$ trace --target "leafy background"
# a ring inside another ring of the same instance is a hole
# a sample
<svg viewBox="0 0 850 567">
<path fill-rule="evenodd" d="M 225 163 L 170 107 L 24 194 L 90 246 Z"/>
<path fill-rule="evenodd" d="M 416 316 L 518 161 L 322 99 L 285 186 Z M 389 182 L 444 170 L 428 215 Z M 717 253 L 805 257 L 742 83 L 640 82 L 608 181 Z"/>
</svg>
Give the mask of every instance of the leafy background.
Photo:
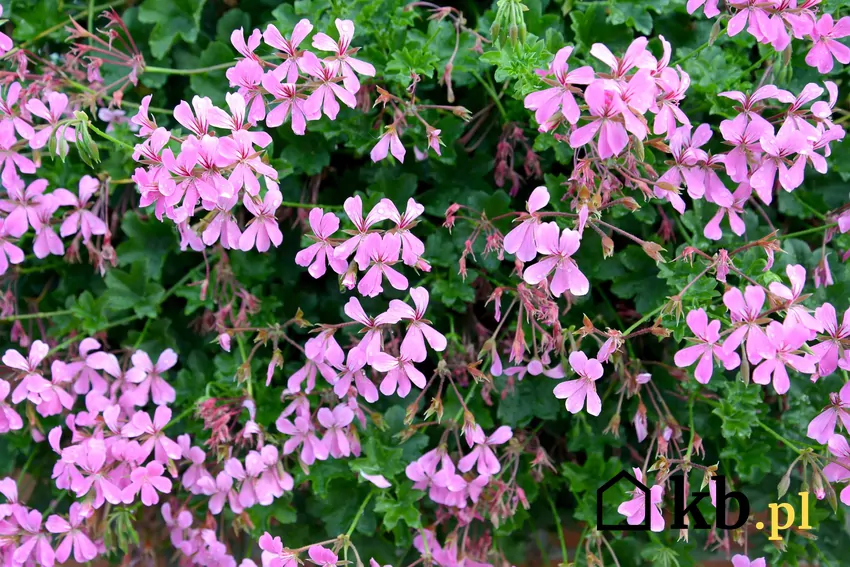
<svg viewBox="0 0 850 567">
<path fill-rule="evenodd" d="M 766 81 L 797 93 L 807 82 L 824 80 L 803 62 L 806 46 L 795 41 L 788 61 L 745 33 L 704 46 L 715 22 L 685 13 L 684 2 L 666 0 L 529 2 L 525 14 L 528 35 L 524 44 L 484 45 L 480 55 L 471 34 L 463 34 L 451 76 L 456 102 L 481 116 L 478 131 L 450 114 L 435 122 L 446 144 L 442 157 L 372 164 L 367 155 L 380 133 L 377 109 L 366 112 L 344 109 L 336 122 L 319 122 L 300 140 L 286 128 L 275 129 L 271 163 L 281 175 L 284 200 L 338 206 L 350 195 L 361 194 L 367 207 L 386 196 L 401 205 L 411 195 L 426 206 L 425 220 L 417 228 L 434 269 L 419 282 L 431 291 L 432 319 L 450 338 L 447 362 L 472 361 L 481 345 L 479 330 L 496 328 L 491 310 L 483 305 L 493 287 L 509 281 L 512 265 L 476 249 L 465 280 L 458 275 L 458 261 L 473 227 L 459 222 L 452 232 L 441 227 L 443 210 L 456 201 L 494 215 L 522 208 L 531 189 L 542 183 L 550 189 L 554 210 L 570 210 L 560 199 L 573 162 L 570 147 L 536 131 L 521 98 L 540 85 L 533 70 L 546 67 L 556 49 L 573 44 L 575 61 L 599 66 L 588 51 L 598 41 L 619 52 L 637 35 L 665 36 L 693 82 L 683 108 L 694 123 L 719 121 L 734 114 L 730 101 L 716 97 L 723 90 L 748 90 Z M 243 386 L 235 380 L 245 344 L 223 353 L 210 333 L 192 332 L 215 305 L 196 283 L 204 277 L 204 257 L 180 250 L 176 231 L 139 208 L 133 185 L 113 185 L 111 209 L 118 266 L 101 278 L 87 263 L 30 262 L 13 275 L 20 311 L 72 310 L 43 323 L 48 336 L 105 333 L 112 348 L 175 349 L 181 357 L 175 378 L 179 411 L 205 397 L 241 396 Z M 175 70 L 219 67 L 206 73 L 145 72 L 127 101 L 152 93 L 154 107 L 170 108 L 198 93 L 221 105 L 228 88 L 222 65 L 235 59 L 228 37 L 233 29 L 275 25 L 287 31 L 303 16 L 325 31 L 337 17 L 354 19 L 362 58 L 374 64 L 379 76 L 369 83 L 402 95 L 414 72 L 422 78 L 416 92 L 425 103 L 448 104 L 447 88 L 438 82 L 454 49 L 454 27 L 398 0 L 296 1 L 146 0 L 95 5 L 95 11 L 111 6 L 122 14 L 151 68 Z M 521 565 L 539 556 L 557 558 L 556 526 L 547 494 L 567 528 L 589 536 L 595 522 L 596 488 L 601 480 L 638 464 L 629 451 L 639 445 L 629 424 L 621 425 L 618 437 L 602 433 L 614 413 L 613 379 L 605 378 L 602 416 L 569 415 L 551 393 L 551 382 L 528 378 L 502 399 L 473 397 L 470 404 L 485 430 L 499 423 L 537 431 L 558 468 L 537 483 L 525 458 L 519 480 L 532 506 L 494 529 L 493 546 Z M 380 400 L 386 429 L 370 426 L 362 435 L 363 457 L 315 464 L 309 477 L 295 470 L 297 490 L 268 507 L 250 510 L 250 523 L 235 522 L 244 555 L 265 529 L 281 535 L 291 547 L 344 532 L 369 489 L 351 470 L 379 470 L 395 484 L 367 506 L 354 535 L 361 553 L 403 566 L 417 558 L 411 544 L 414 530 L 433 522 L 433 506 L 404 478 L 404 466 L 438 440 L 422 432 L 401 443 L 405 402 Z M 759 511 L 776 498 L 776 485 L 796 455 L 758 423 L 805 447 L 804 428 L 826 403 L 832 384 L 811 384 L 797 375 L 788 396 L 781 402 L 768 390 L 738 381 L 735 371 L 715 376 L 707 388 L 723 400 L 715 406 L 696 403 L 693 420 L 705 443 L 705 464 L 717 464 Z M 598 328 L 623 328 L 662 305 L 702 269 L 684 262 L 657 264 L 629 241 L 617 239 L 614 256 L 603 260 L 598 237 L 590 234 L 576 259 L 591 281 L 591 294 L 576 301 L 561 317 L 563 328 L 578 328 L 585 313 Z M 250 321 L 259 327 L 290 319 L 299 308 L 309 322 L 339 322 L 346 299 L 332 278 L 315 281 L 292 262 L 301 245 L 306 210 L 286 207 L 277 215 L 285 234 L 283 246 L 266 254 L 214 251 L 206 259 L 227 261 L 233 276 L 262 302 Z M 792 194 L 783 193 L 768 215 L 782 236 L 822 224 L 818 216 L 848 201 L 850 144 L 834 144 L 829 175 L 808 174 L 805 186 Z M 845 565 L 849 515 L 820 501 L 810 515 L 817 540 L 790 533 L 782 550 L 757 533 L 749 542 L 750 556 L 768 555 L 770 564 L 816 559 Z M 90 4 L 47 0 L 3 1 L 17 41 L 28 41 L 43 54 L 62 52 L 67 15 L 84 15 Z M 692 565 L 713 553 L 705 550 L 705 534 L 692 531 L 689 543 L 672 531 L 656 535 L 624 535 L 611 541 L 622 565 Z M 688 423 L 687 401 L 696 383 L 670 366 L 676 343 L 646 336 L 630 341 L 628 357 L 643 361 L 682 425 Z M 0 473 L 27 474 L 35 488 L 29 504 L 41 507 L 62 496 L 48 482 L 55 454 L 21 434 L 0 436 Z M 542 180 L 522 173 L 523 150 L 517 152 L 517 169 L 524 178 L 515 196 L 496 185 L 493 174 L 497 143 L 508 123 L 520 128 L 541 160 Z M 776 281 L 788 263 L 802 263 L 811 273 L 821 256 L 821 233 L 784 238 L 772 272 L 764 272 L 765 255 L 752 249 L 737 265 L 760 283 Z M 680 218 L 668 206 L 662 210 L 676 225 L 664 256 L 670 261 L 688 244 L 710 253 L 744 243 L 732 234 L 714 244 L 701 234 L 714 209 L 698 201 Z M 269 389 L 261 384 L 271 351 L 253 359 L 259 423 L 270 427 L 279 412 L 283 379 L 304 364 L 296 350 L 283 347 L 285 364 Z M 840 255 L 850 247 L 850 237 L 842 235 L 826 245 L 836 284 L 813 292 L 812 305 L 828 300 L 843 311 L 850 296 L 850 272 Z M 656 242 L 662 217 L 656 203 L 644 202 L 639 212 L 614 214 L 615 225 Z M 52 185 L 73 187 L 90 169 L 71 159 L 49 163 L 39 171 Z M 688 291 L 684 309 L 710 304 L 718 317 L 724 285 L 708 277 Z M 132 173 L 132 162 L 121 147 L 103 147 L 98 174 L 124 180 Z M 454 3 L 472 27 L 488 38 L 496 5 L 471 1 Z M 134 522 L 141 541 L 158 542 L 164 533 L 152 510 L 138 510 Z M 746 213 L 747 239 L 765 236 L 771 229 L 759 215 Z M 828 78 L 840 86 L 839 108 L 847 109 L 847 72 L 839 66 Z M 425 132 L 412 122 L 402 140 L 424 149 Z M 687 333 L 683 322 L 668 316 L 663 320 L 679 340 Z M 840 15 L 850 3 L 827 0 L 821 9 Z M 179 427 L 204 438 L 200 422 L 185 419 Z M 132 540 L 132 530 L 116 519 L 115 537 Z M 368 313 L 384 308 L 386 298 L 363 301 Z M 617 498 L 606 499 L 606 518 L 616 520 Z M 635 413 L 636 399 L 624 403 L 623 421 Z M 665 156 L 647 147 L 647 157 L 661 166 Z M 133 134 L 120 126 L 115 136 L 133 144 Z M 454 416 L 459 404 L 447 399 L 446 416 Z M 40 323 L 28 320 L 25 324 L 36 335 Z M 589 558 L 578 552 L 575 564 L 585 565 Z M 653 38 L 649 46 L 660 55 L 660 42 Z"/>
</svg>

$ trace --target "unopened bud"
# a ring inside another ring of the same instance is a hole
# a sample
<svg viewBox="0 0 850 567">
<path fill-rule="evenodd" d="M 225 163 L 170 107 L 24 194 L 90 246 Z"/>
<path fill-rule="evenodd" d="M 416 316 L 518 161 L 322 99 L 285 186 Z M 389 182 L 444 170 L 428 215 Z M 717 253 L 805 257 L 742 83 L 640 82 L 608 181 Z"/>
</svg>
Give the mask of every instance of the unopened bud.
<svg viewBox="0 0 850 567">
<path fill-rule="evenodd" d="M 434 397 L 431 402 L 425 413 L 425 419 L 431 418 L 429 417 L 435 415 L 437 419 L 438 423 L 441 422 L 443 416 L 444 410 L 442 399 L 438 397 Z"/>
<path fill-rule="evenodd" d="M 661 252 L 666 250 L 658 244 L 650 241 L 645 241 L 642 245 L 644 252 L 650 257 L 657 262 L 664 263 L 666 262 L 661 253 Z"/>
<path fill-rule="evenodd" d="M 635 211 L 641 208 L 637 201 L 631 197 L 624 197 L 623 200 L 623 204 L 627 209 L 631 211 Z"/>
<path fill-rule="evenodd" d="M 418 403 L 412 403 L 406 408 L 404 420 L 404 425 L 408 426 L 412 424 L 418 411 Z"/>
<path fill-rule="evenodd" d="M 603 236 L 602 238 L 603 258 L 607 258 L 612 256 L 614 252 L 614 242 L 611 238 L 607 236 Z"/>
</svg>

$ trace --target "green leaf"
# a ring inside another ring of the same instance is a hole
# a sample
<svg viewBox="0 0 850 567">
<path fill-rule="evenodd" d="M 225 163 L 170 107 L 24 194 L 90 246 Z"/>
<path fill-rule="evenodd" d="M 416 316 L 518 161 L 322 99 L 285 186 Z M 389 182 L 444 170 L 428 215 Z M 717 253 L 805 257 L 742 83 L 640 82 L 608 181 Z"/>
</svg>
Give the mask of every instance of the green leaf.
<svg viewBox="0 0 850 567">
<path fill-rule="evenodd" d="M 148 277 L 155 281 L 160 281 L 163 267 L 169 253 L 175 246 L 178 241 L 171 224 L 157 221 L 151 218 L 143 222 L 135 211 L 128 211 L 125 215 L 121 226 L 122 230 L 127 237 L 116 249 L 120 266 L 125 266 L 141 262 Z"/>
<path fill-rule="evenodd" d="M 157 59 L 161 59 L 170 50 L 177 39 L 181 38 L 188 43 L 196 43 L 200 26 L 200 17 L 206 0 L 145 0 L 140 7 L 138 18 L 141 22 L 155 24 L 148 40 L 153 56 Z"/>
<path fill-rule="evenodd" d="M 422 491 L 412 489 L 412 485 L 409 481 L 398 487 L 396 498 L 392 497 L 388 491 L 382 492 L 376 501 L 375 512 L 384 514 L 383 524 L 386 529 L 393 530 L 401 520 L 410 528 L 417 529 L 421 527 L 419 510 L 416 504 L 426 494 Z"/>
<path fill-rule="evenodd" d="M 132 266 L 130 273 L 120 270 L 110 270 L 105 277 L 105 281 L 107 288 L 105 295 L 110 308 L 117 311 L 131 309 L 137 316 L 156 317 L 157 309 L 164 294 L 164 289 L 160 285 L 150 281 L 143 263 L 137 263 Z"/>
</svg>

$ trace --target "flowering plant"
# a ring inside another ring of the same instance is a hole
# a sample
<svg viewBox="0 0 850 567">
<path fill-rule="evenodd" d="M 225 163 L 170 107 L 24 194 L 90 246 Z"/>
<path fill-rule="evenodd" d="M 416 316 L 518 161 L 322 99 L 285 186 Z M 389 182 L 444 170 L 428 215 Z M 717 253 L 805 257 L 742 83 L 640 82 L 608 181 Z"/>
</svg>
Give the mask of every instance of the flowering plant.
<svg viewBox="0 0 850 567">
<path fill-rule="evenodd" d="M 61 4 L 23 0 L 7 6 L 0 41 L 0 444 L 0 559 L 12 567 L 167 559 L 180 564 L 219 567 L 373 566 L 499 567 L 536 561 L 583 565 L 693 565 L 710 558 L 734 565 L 841 564 L 850 496 L 850 214 L 847 121 L 848 3 L 828 0 L 640 0 L 466 3 L 458 7 L 396 0 L 302 1 L 277 5 L 194 0 Z M 809 492 L 808 528 L 790 529 L 778 540 L 760 529 L 769 507 Z M 698 531 L 673 519 L 677 484 L 691 497 L 704 488 L 712 495 L 697 507 L 712 528 Z M 740 513 L 718 501 L 718 477 L 750 498 L 752 511 L 739 530 L 720 528 L 717 519 Z M 631 472 L 645 489 L 617 486 L 598 502 L 597 489 L 621 471 Z M 647 524 L 650 533 L 599 531 L 597 507 L 606 523 Z"/>
</svg>

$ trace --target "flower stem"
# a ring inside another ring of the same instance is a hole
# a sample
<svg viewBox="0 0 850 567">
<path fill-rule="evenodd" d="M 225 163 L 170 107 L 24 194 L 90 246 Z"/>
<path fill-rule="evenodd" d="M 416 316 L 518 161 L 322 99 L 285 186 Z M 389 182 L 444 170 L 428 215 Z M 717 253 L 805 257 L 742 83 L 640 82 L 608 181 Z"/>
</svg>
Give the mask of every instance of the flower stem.
<svg viewBox="0 0 850 567">
<path fill-rule="evenodd" d="M 181 69 L 152 66 L 144 66 L 144 72 L 156 74 L 175 75 L 188 75 L 203 74 L 214 71 L 225 70 L 233 66 L 235 62 L 227 62 L 203 68 L 185 69 Z"/>
<path fill-rule="evenodd" d="M 558 534 L 562 556 L 562 565 L 568 565 L 568 553 L 564 533 L 559 515 L 555 504 L 546 486 L 544 484 L 543 491 L 545 496 L 549 504 L 551 509 Z"/>
<path fill-rule="evenodd" d="M 779 238 L 780 240 L 789 238 L 793 238 L 810 234 L 818 233 L 831 228 L 838 226 L 838 222 L 834 222 L 817 227 L 815 227 L 797 232 L 780 235 Z"/>
<path fill-rule="evenodd" d="M 101 130 L 90 122 L 88 122 L 87 127 L 102 137 L 109 141 L 130 151 L 134 151 L 134 147 L 112 136 Z"/>
<path fill-rule="evenodd" d="M 504 121 L 507 121 L 507 114 L 498 95 L 492 86 L 482 78 L 480 74 L 473 71 L 471 73 L 473 76 L 482 86 L 489 95 L 498 109 Z"/>
<path fill-rule="evenodd" d="M 364 512 L 367 505 L 371 499 L 375 492 L 374 488 L 368 493 L 366 497 L 361 504 L 356 514 L 345 535 L 347 541 L 353 533 L 361 517 Z"/>
<path fill-rule="evenodd" d="M 280 206 L 292 208 L 305 208 L 303 209 L 321 208 L 327 210 L 341 210 L 344 208 L 339 205 L 329 205 L 310 203 L 292 202 L 286 201 L 282 201 Z"/>
<path fill-rule="evenodd" d="M 12 322 L 21 320 L 38 319 L 48 319 L 54 317 L 69 315 L 73 313 L 73 311 L 69 309 L 61 310 L 46 312 L 19 314 L 11 316 L 0 318 L 0 322 Z"/>
</svg>

